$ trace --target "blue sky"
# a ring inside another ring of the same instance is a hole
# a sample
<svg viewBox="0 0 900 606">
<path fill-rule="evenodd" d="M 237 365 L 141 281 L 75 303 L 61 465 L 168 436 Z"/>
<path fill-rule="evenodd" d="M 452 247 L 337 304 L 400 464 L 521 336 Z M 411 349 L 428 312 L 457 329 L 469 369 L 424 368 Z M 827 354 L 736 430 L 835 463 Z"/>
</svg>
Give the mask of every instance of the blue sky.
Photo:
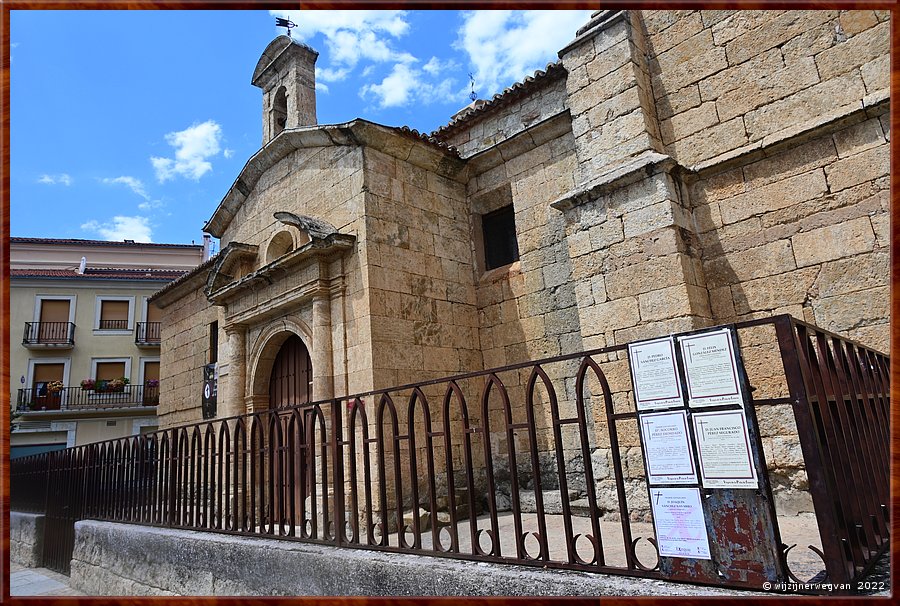
<svg viewBox="0 0 900 606">
<path fill-rule="evenodd" d="M 299 25 L 292 34 L 320 52 L 317 67 L 317 106 L 319 124 L 338 123 L 361 117 L 387 125 L 405 125 L 430 133 L 469 101 L 469 73 L 474 74 L 477 95 L 485 99 L 552 61 L 590 15 L 587 11 L 12 11 L 10 38 L 11 70 L 11 206 L 11 235 L 27 237 L 86 238 L 181 243 L 200 242 L 202 228 L 246 161 L 261 145 L 261 91 L 250 84 L 251 73 L 265 46 L 284 29 L 274 27 L 274 15 L 287 16 Z"/>
</svg>

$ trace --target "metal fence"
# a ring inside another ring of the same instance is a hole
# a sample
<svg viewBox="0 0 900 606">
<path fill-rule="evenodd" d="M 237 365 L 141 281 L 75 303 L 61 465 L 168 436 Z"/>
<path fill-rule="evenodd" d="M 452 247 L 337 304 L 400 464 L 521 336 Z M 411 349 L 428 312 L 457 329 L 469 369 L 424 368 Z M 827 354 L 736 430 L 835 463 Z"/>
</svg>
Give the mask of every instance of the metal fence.
<svg viewBox="0 0 900 606">
<path fill-rule="evenodd" d="M 140 322 L 136 324 L 135 335 L 135 343 L 139 345 L 159 345 L 161 341 L 161 322 Z"/>
<path fill-rule="evenodd" d="M 889 545 L 890 459 L 890 394 L 888 357 L 811 325 L 780 317 L 776 321 L 776 329 L 817 518 L 822 536 L 823 558 L 829 579 L 836 583 L 851 583 L 866 575 Z"/>
<path fill-rule="evenodd" d="M 57 346 L 74 344 L 74 336 L 75 324 L 70 322 L 26 322 L 22 341 L 23 345 L 55 345 Z"/>
<path fill-rule="evenodd" d="M 67 572 L 72 549 L 74 520 L 85 518 L 285 539 L 347 547 L 665 579 L 655 547 L 642 461 L 627 452 L 637 430 L 625 345 L 596 350 L 293 407 L 204 422 L 12 461 L 12 509 L 46 512 L 45 565 Z M 784 316 L 737 324 L 737 328 L 774 324 L 790 397 L 753 400 L 753 406 L 792 405 L 821 534 L 823 565 L 832 584 L 861 579 L 888 545 L 888 357 Z M 781 579 L 796 578 L 787 566 L 787 547 L 776 547 Z M 725 575 L 717 585 L 751 588 L 757 585 Z"/>
</svg>

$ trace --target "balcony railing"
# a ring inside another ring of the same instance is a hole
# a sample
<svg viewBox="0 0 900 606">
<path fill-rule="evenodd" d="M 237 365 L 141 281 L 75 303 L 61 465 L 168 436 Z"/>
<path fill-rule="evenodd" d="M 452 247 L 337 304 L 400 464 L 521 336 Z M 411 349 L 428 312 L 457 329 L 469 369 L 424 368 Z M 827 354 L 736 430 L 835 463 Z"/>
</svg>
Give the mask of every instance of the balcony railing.
<svg viewBox="0 0 900 606">
<path fill-rule="evenodd" d="M 75 324 L 71 322 L 26 322 L 22 344 L 26 346 L 69 347 L 74 346 L 74 338 Z"/>
<path fill-rule="evenodd" d="M 98 329 L 101 330 L 128 330 L 128 320 L 108 319 L 100 319 Z"/>
<path fill-rule="evenodd" d="M 126 408 L 142 406 L 157 406 L 159 397 L 159 386 L 125 385 L 120 388 L 107 388 L 103 391 L 78 387 L 66 387 L 59 391 L 51 392 L 45 387 L 35 387 L 18 390 L 17 408 L 18 412 L 61 410 L 84 410 L 114 408 Z"/>
<path fill-rule="evenodd" d="M 135 343 L 139 346 L 159 346 L 161 341 L 161 322 L 144 322 L 136 324 Z"/>
</svg>

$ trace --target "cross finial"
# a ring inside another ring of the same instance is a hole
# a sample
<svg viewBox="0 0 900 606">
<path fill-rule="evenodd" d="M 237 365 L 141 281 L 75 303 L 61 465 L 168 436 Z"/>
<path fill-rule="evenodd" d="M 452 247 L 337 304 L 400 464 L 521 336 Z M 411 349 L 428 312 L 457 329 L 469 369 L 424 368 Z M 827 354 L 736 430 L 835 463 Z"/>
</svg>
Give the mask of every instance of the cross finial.
<svg viewBox="0 0 900 606">
<path fill-rule="evenodd" d="M 471 90 L 469 97 L 473 102 L 477 99 L 477 95 L 475 91 L 475 82 L 474 75 L 471 73 L 468 74 L 470 82 Z"/>
</svg>

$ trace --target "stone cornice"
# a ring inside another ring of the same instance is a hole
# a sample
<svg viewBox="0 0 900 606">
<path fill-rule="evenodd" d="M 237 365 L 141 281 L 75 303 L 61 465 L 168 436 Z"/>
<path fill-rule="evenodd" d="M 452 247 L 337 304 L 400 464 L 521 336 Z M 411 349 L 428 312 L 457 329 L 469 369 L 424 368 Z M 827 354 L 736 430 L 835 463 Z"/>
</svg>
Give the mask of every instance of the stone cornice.
<svg viewBox="0 0 900 606">
<path fill-rule="evenodd" d="M 314 64 L 319 53 L 308 46 L 290 38 L 289 36 L 282 35 L 275 38 L 264 50 L 254 70 L 251 80 L 252 85 L 265 88 L 267 77 L 276 72 L 279 66 L 292 55 L 307 55 Z"/>
<path fill-rule="evenodd" d="M 889 111 L 890 97 L 888 88 L 872 94 L 856 102 L 815 117 L 810 120 L 796 124 L 756 141 L 686 168 L 687 173 L 692 179 L 724 170 L 737 165 L 750 163 L 762 158 L 779 154 L 789 148 L 840 129 L 845 128 Z"/>
<path fill-rule="evenodd" d="M 563 111 L 533 125 L 492 147 L 472 156 L 467 159 L 471 174 L 479 174 L 515 157 L 532 150 L 547 142 L 571 131 L 571 117 L 568 109 Z"/>
<path fill-rule="evenodd" d="M 230 283 L 234 277 L 225 272 L 230 272 L 234 264 L 244 259 L 254 259 L 258 253 L 258 246 L 239 242 L 231 242 L 220 252 L 215 263 L 209 273 L 206 286 L 206 291 L 214 290 L 221 284 L 225 284 Z"/>
<path fill-rule="evenodd" d="M 598 34 L 609 27 L 622 20 L 626 15 L 628 11 L 624 10 L 601 10 L 595 12 L 592 16 L 590 21 L 577 31 L 575 38 L 558 52 L 558 56 L 561 58 L 570 51 Z"/>
<path fill-rule="evenodd" d="M 335 125 L 315 125 L 283 130 L 249 159 L 203 229 L 214 236 L 221 238 L 245 199 L 253 190 L 261 176 L 276 163 L 295 150 L 319 147 L 342 146 L 370 147 L 414 165 L 458 181 L 465 181 L 465 163 L 454 150 L 406 132 L 364 120 L 358 119 L 351 122 Z"/>
<path fill-rule="evenodd" d="M 565 211 L 621 188 L 632 184 L 646 177 L 662 172 L 671 172 L 679 166 L 674 159 L 667 155 L 654 152 L 644 152 L 612 170 L 602 174 L 591 180 L 578 186 L 549 205 L 555 209 Z"/>
<path fill-rule="evenodd" d="M 287 254 L 239 279 L 214 290 L 207 290 L 206 294 L 210 302 L 217 305 L 224 305 L 249 290 L 272 284 L 281 276 L 289 270 L 314 260 L 327 260 L 338 256 L 353 248 L 356 238 L 347 234 L 332 234 L 325 238 L 316 238 L 297 249 Z M 211 273 L 210 280 L 214 277 Z"/>
</svg>

